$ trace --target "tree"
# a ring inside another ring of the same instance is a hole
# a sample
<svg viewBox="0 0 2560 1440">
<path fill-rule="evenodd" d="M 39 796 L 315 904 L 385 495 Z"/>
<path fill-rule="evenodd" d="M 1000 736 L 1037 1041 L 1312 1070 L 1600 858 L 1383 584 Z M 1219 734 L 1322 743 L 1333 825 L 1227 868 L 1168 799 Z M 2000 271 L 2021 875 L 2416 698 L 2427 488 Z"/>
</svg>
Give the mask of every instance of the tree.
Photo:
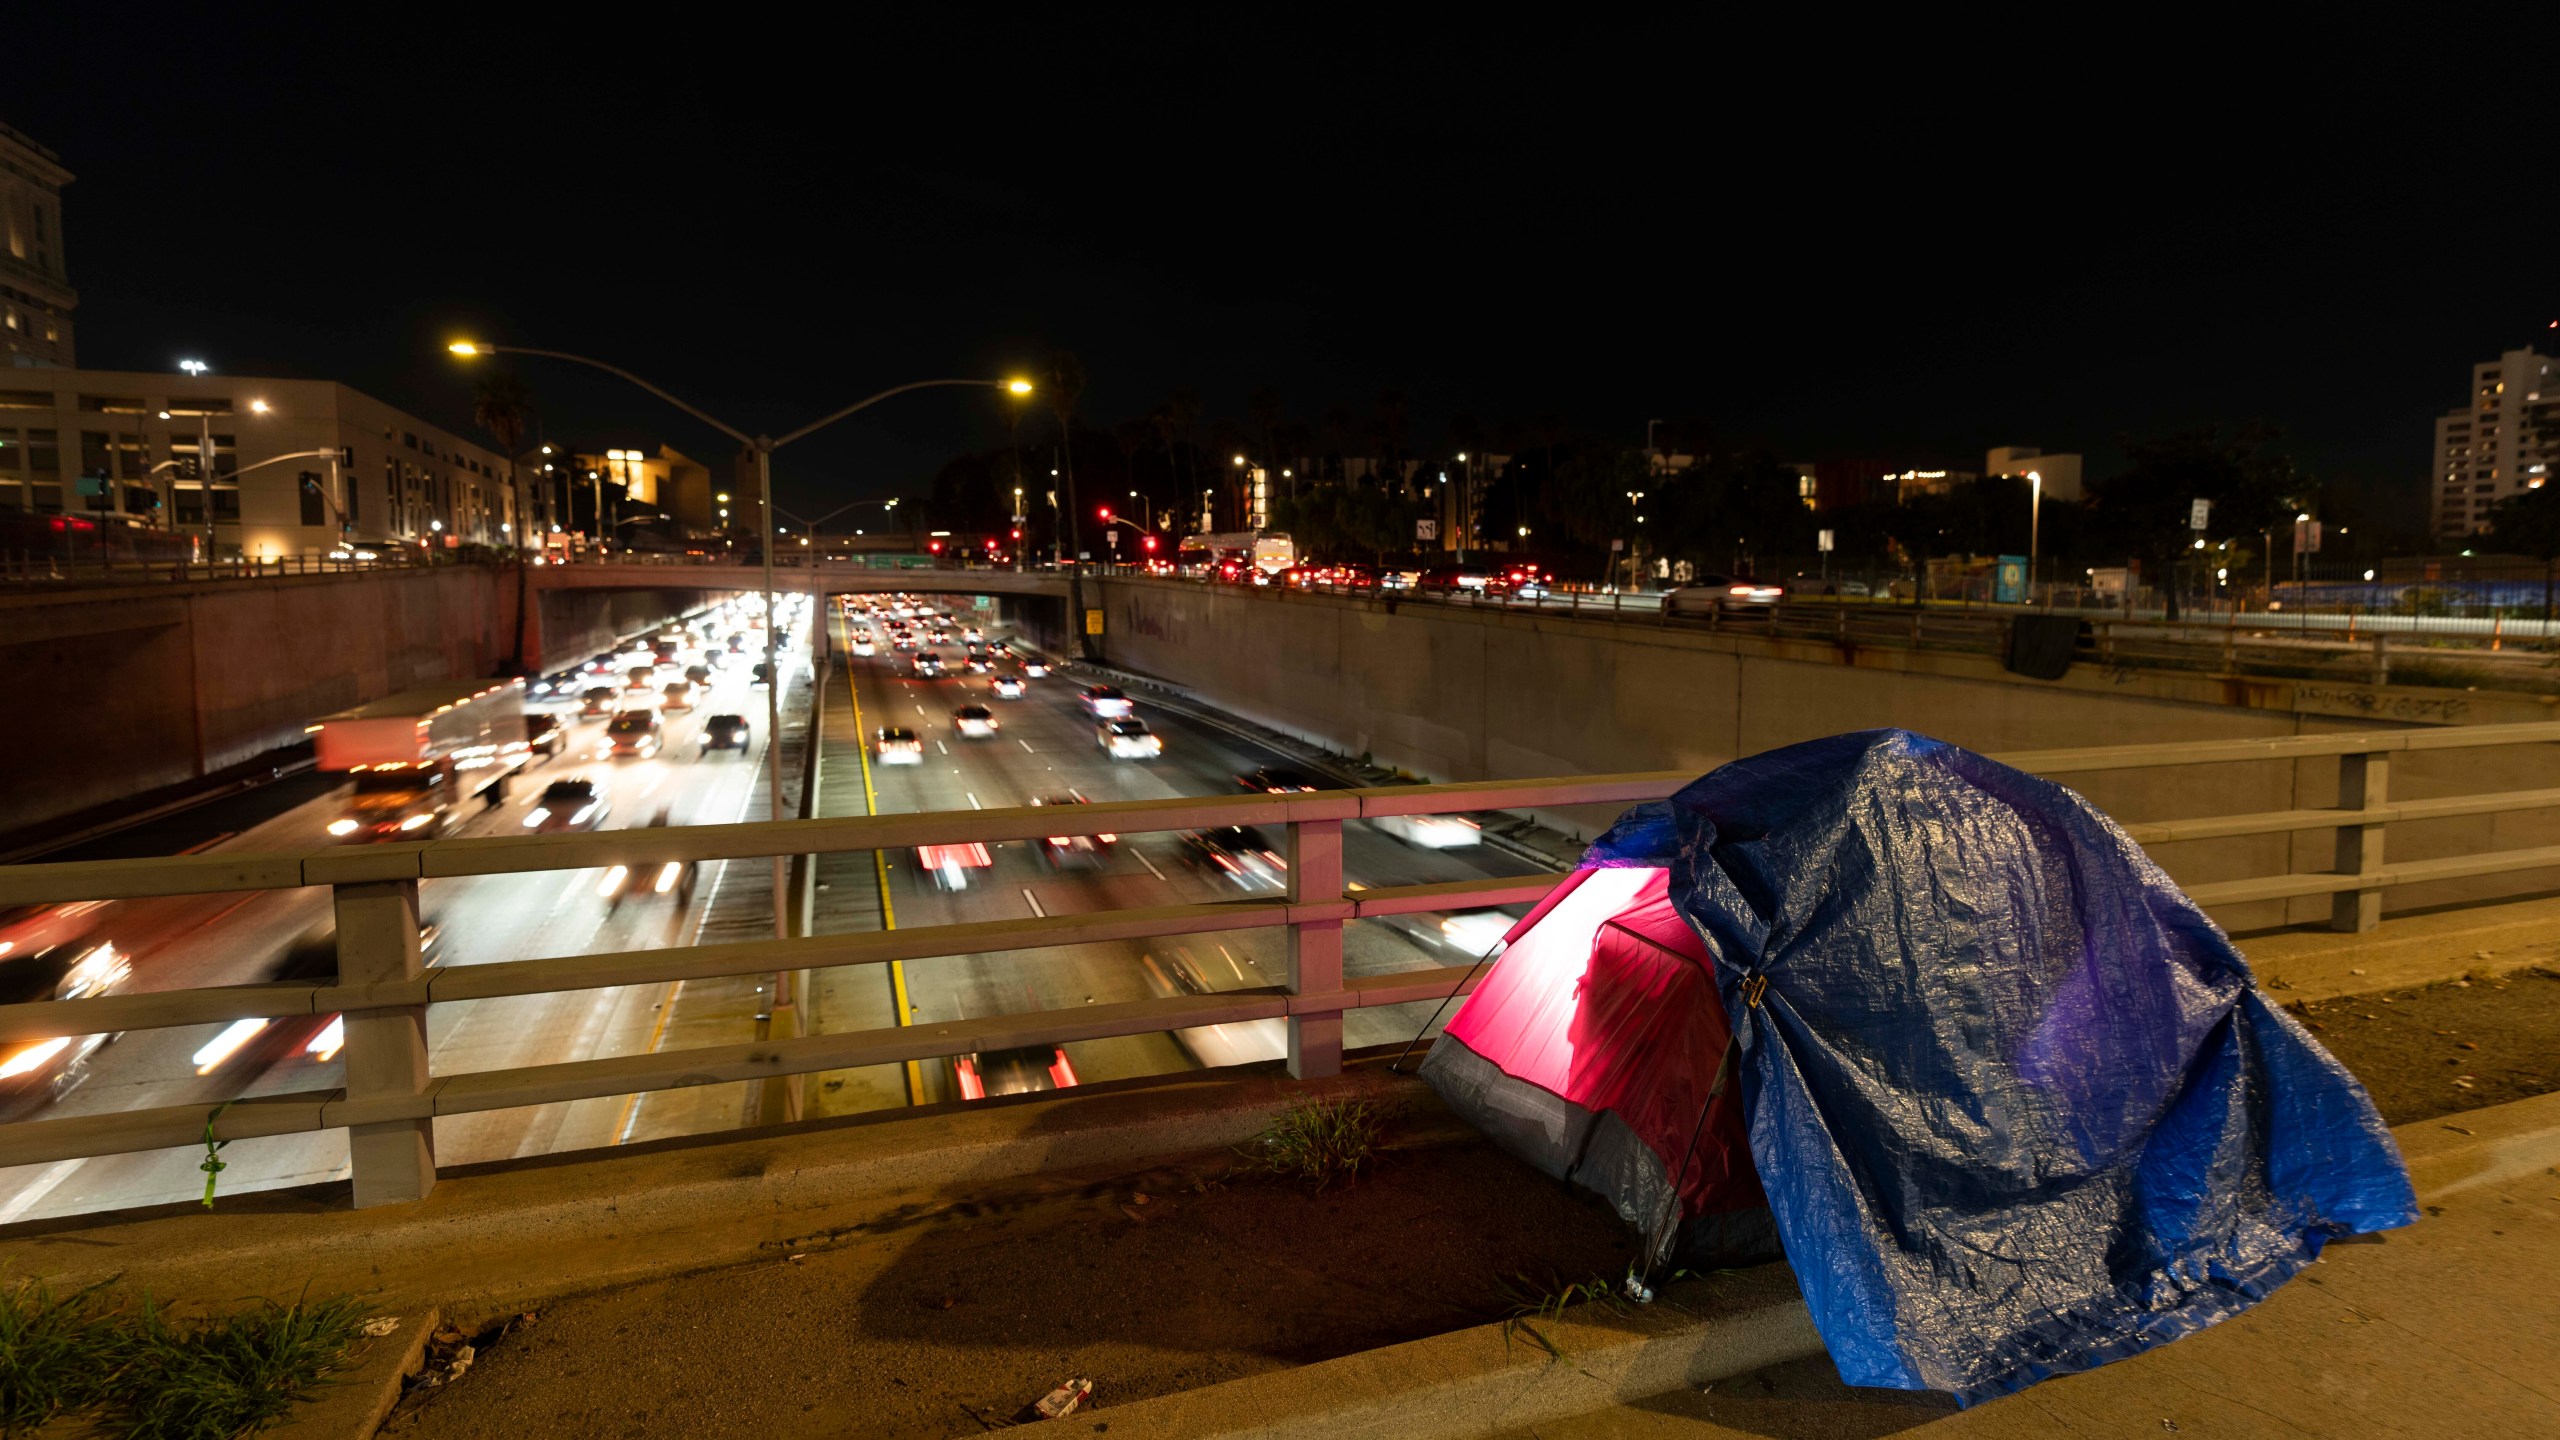
<svg viewBox="0 0 2560 1440">
<path fill-rule="evenodd" d="M 474 421 L 495 439 L 506 458 L 513 543 L 510 549 L 518 565 L 518 623 L 514 654 L 517 669 L 521 670 L 529 644 L 531 599 L 529 567 L 524 566 L 522 548 L 530 527 L 523 506 L 517 464 L 526 418 L 531 408 L 531 394 L 522 383 L 504 372 L 481 375 L 474 396 Z"/>
<path fill-rule="evenodd" d="M 2547 627 L 2554 618 L 2554 569 L 2560 561 L 2560 488 L 2546 484 L 2500 500 L 2490 511 L 2490 541 L 2497 549 L 2534 557 L 2545 564 L 2543 618 Z"/>
<path fill-rule="evenodd" d="M 1082 656 L 1095 659 L 1085 620 L 1081 533 L 1081 511 L 1077 493 L 1072 446 L 1072 433 L 1076 408 L 1087 385 L 1087 376 L 1079 358 L 1064 350 L 1051 356 L 1039 387 L 1058 423 L 1060 430 L 1069 551 L 1070 627 Z"/>
<path fill-rule="evenodd" d="M 2089 507 L 2093 542 L 2117 554 L 2138 557 L 2150 566 L 2166 597 L 2168 619 L 2179 618 L 2179 596 L 2171 565 L 2186 554 L 2196 534 L 2188 528 L 2191 503 L 2199 498 L 2212 502 L 2211 529 L 2222 534 L 2252 534 L 2290 521 L 2315 488 L 2274 445 L 2282 431 L 2261 422 L 2251 422 L 2228 434 L 2215 426 L 2144 441 L 2121 440 L 2130 466 L 2097 485 Z"/>
</svg>

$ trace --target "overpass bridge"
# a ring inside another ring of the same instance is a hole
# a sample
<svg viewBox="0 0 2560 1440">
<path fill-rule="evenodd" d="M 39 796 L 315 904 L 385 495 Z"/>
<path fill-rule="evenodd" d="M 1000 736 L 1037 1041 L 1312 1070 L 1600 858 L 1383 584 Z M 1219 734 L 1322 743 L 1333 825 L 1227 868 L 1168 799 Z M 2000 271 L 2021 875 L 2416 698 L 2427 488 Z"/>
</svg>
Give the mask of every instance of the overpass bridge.
<svg viewBox="0 0 2560 1440">
<path fill-rule="evenodd" d="M 774 573 L 776 589 L 795 593 L 864 594 L 918 592 L 1035 597 L 1065 601 L 1069 582 L 1064 573 L 977 568 L 886 568 L 835 559 L 803 564 L 778 559 Z M 532 572 L 533 587 L 542 593 L 679 587 L 721 591 L 759 591 L 765 580 L 760 564 L 680 559 L 663 561 L 636 559 L 537 567 Z"/>
</svg>

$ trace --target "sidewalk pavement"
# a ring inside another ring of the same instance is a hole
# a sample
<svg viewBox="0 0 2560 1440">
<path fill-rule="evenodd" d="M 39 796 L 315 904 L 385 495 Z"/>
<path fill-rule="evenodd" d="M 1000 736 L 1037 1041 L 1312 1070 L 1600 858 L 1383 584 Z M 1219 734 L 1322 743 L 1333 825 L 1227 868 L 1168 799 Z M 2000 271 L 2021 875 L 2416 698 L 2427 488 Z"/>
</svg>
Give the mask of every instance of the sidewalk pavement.
<svg viewBox="0 0 2560 1440">
<path fill-rule="evenodd" d="M 1815 1356 L 1696 1390 L 1686 1389 L 1515 1434 L 1549 1440 L 1866 1440 L 1891 1434 L 1911 1440 L 2021 1440 L 2025 1437 L 2334 1438 L 2338 1440 L 2491 1440 L 2560 1435 L 2560 1167 L 2491 1170 L 2470 1182 L 2436 1183 L 2412 1153 L 2427 1217 L 2408 1229 L 2338 1245 L 2260 1306 L 2221 1325 L 2132 1359 L 1961 1411 L 1942 1398 L 1842 1386 L 1827 1357 Z M 2437 1129 L 2466 1129 L 2455 1115 Z"/>
</svg>

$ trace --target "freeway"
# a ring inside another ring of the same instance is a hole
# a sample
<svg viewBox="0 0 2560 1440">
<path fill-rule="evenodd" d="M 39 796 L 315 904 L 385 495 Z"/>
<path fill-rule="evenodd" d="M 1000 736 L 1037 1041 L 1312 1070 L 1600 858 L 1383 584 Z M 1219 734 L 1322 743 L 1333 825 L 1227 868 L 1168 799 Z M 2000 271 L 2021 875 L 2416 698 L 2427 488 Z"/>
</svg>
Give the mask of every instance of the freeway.
<svg viewBox="0 0 2560 1440">
<path fill-rule="evenodd" d="M 1138 701 L 1136 713 L 1164 743 L 1157 759 L 1115 759 L 1098 744 L 1096 720 L 1078 698 L 1083 683 L 1060 674 L 1028 681 L 1021 699 L 999 698 L 988 676 L 962 673 L 958 645 L 943 645 L 949 678 L 920 679 L 903 653 L 856 658 L 841 644 L 864 734 L 894 725 L 913 729 L 921 743 L 917 764 L 870 764 L 869 781 L 880 813 L 1010 807 L 1079 795 L 1094 802 L 1240 793 L 1239 776 L 1266 767 L 1306 768 L 1218 725 Z M 903 927 L 1210 900 L 1276 891 L 1281 876 L 1266 864 L 1224 870 L 1173 834 L 1125 834 L 1092 856 L 1063 854 L 1042 840 L 991 844 L 981 864 L 929 866 L 914 851 L 889 855 L 884 873 L 866 856 L 833 857 L 819 871 L 829 890 L 819 929 L 877 929 L 883 916 L 875 874 L 887 875 L 887 912 Z M 1180 992 L 1277 986 L 1286 976 L 1286 933 L 1275 929 L 917 960 L 901 967 L 914 1021 L 1076 1007 Z M 1282 1021 L 1270 1021 L 1067 1044 L 1059 1055 L 980 1058 L 976 1082 L 992 1093 L 1268 1059 L 1283 1053 Z M 1346 928 L 1346 973 L 1375 974 L 1464 964 L 1482 954 L 1509 920 L 1490 913 L 1357 922 Z M 1345 827 L 1345 877 L 1356 887 L 1533 873 L 1546 868 L 1483 844 L 1444 849 L 1412 846 L 1362 821 Z M 895 1023 L 893 988 L 877 967 L 848 967 L 815 976 L 814 1026 L 841 1032 Z M 895 1071 L 828 1074 L 811 1091 L 811 1113 L 828 1114 L 905 1102 Z M 1346 1017 L 1346 1046 L 1402 1043 L 1429 1016 L 1429 1005 L 1362 1010 Z M 962 1098 L 960 1065 L 917 1066 L 918 1100 Z M 962 736 L 951 712 L 971 703 L 987 706 L 1002 728 L 982 738 Z M 827 766 L 855 764 L 850 726 L 830 726 Z M 1277 830 L 1264 837 L 1276 851 L 1285 839 Z M 849 711 L 839 690 L 829 712 Z"/>
<path fill-rule="evenodd" d="M 764 818 L 765 702 L 740 654 L 690 712 L 667 715 L 665 748 L 653 759 L 603 757 L 604 724 L 561 707 L 568 748 L 519 777 L 504 802 L 473 815 L 451 833 L 464 836 L 522 833 L 547 784 L 580 778 L 602 782 L 609 804 L 598 828 L 645 826 L 662 811 L 675 825 Z M 716 910 L 762 913 L 770 902 L 769 872 L 759 863 L 705 865 L 688 900 L 646 893 L 612 907 L 598 894 L 599 871 L 540 872 L 422 882 L 421 920 L 432 929 L 431 963 L 460 965 L 689 942 Z M 337 1087 L 342 1068 L 315 1026 L 280 1020 L 226 1047 L 221 1025 L 130 1032 L 97 1051 L 81 1084 L 39 1109 L 40 1096 L 22 1100 L 8 1119 L 88 1114 Z M 247 982 L 272 977 L 291 952 L 311 953 L 331 934 L 328 890 L 301 890 L 124 902 L 103 932 L 131 959 L 134 989 L 168 989 Z M 668 1040 L 667 996 L 657 987 L 627 987 L 437 1005 L 429 1011 L 429 1044 L 438 1074 L 551 1063 L 652 1049 Z M 612 1098 L 437 1120 L 438 1163 L 449 1166 L 737 1124 L 735 1087 L 703 1087 L 714 1094 Z M 155 1151 L 0 1170 L 0 1223 L 201 1197 L 200 1151 Z M 343 1178 L 348 1159 L 342 1131 L 238 1141 L 221 1154 L 223 1194 Z M 247 853 L 304 850 L 323 843 L 340 791 L 267 815 L 210 848 Z M 752 720 L 750 750 L 697 753 L 696 739 L 709 716 L 726 711 Z M 756 1005 L 752 992 L 695 996 L 693 1023 L 728 1019 L 742 1039 Z M 807 704 L 808 652 L 796 643 L 784 660 L 792 705 Z M 706 1002 L 729 1013 L 705 1017 Z"/>
</svg>

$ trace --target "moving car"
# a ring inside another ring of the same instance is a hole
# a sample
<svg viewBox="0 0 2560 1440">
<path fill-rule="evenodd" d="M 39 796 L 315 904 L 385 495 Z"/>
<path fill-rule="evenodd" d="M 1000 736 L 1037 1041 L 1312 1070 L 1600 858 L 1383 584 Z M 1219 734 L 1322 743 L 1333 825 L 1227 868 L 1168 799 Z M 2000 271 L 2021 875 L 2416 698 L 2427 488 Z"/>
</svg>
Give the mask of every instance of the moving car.
<svg viewBox="0 0 2560 1440">
<path fill-rule="evenodd" d="M 972 645 L 983 643 L 986 638 L 981 628 L 973 625 L 964 628 L 962 635 L 963 640 Z"/>
<path fill-rule="evenodd" d="M 110 912 L 96 902 L 34 907 L 0 914 L 0 931 L 15 938 L 0 950 L 0 1004 L 21 1004 L 101 996 L 117 992 L 130 977 L 130 963 L 114 944 L 90 932 L 96 917 Z M 116 1037 L 114 1033 L 0 1040 L 0 1114 L 13 1115 L 61 1098 L 88 1078 L 88 1058 Z"/>
<path fill-rule="evenodd" d="M 1026 679 L 1046 678 L 1051 672 L 1047 663 L 1035 657 L 1028 657 L 1023 661 L 1022 672 Z"/>
<path fill-rule="evenodd" d="M 1186 863 L 1204 873 L 1225 878 L 1245 890 L 1278 890 L 1287 888 L 1287 861 L 1262 831 L 1252 826 L 1229 826 L 1189 832 L 1181 836 L 1181 852 Z"/>
<path fill-rule="evenodd" d="M 633 665 L 627 669 L 624 690 L 634 692 L 647 691 L 653 688 L 656 683 L 656 674 L 655 667 L 651 665 Z"/>
<path fill-rule="evenodd" d="M 1080 693 L 1079 700 L 1096 718 L 1108 719 L 1129 717 L 1133 711 L 1133 705 L 1125 693 L 1116 687 L 1107 685 L 1088 686 Z"/>
<path fill-rule="evenodd" d="M 609 811 L 608 787 L 602 780 L 593 778 L 556 780 L 548 785 L 522 822 L 523 827 L 539 834 L 594 830 Z"/>
<path fill-rule="evenodd" d="M 904 727 L 886 727 L 877 731 L 875 738 L 875 758 L 877 763 L 884 765 L 905 764 L 909 765 L 922 764 L 921 743 L 915 732 Z"/>
<path fill-rule="evenodd" d="M 1786 589 L 1781 582 L 1726 575 L 1701 575 L 1692 583 L 1666 592 L 1662 603 L 1667 613 L 1674 615 L 1703 615 L 1716 612 L 1730 613 L 1773 606 L 1785 599 Z"/>
<path fill-rule="evenodd" d="M 662 710 L 668 713 L 689 712 L 694 708 L 693 686 L 689 682 L 679 680 L 668 683 L 663 689 Z"/>
<path fill-rule="evenodd" d="M 1481 843 L 1483 829 L 1475 820 L 1455 815 L 1380 816 L 1373 822 L 1382 831 L 1416 848 L 1441 849 L 1472 847 Z"/>
<path fill-rule="evenodd" d="M 625 709 L 608 722 L 609 754 L 616 758 L 652 758 L 659 752 L 663 742 L 662 725 L 657 711 L 647 709 Z"/>
<path fill-rule="evenodd" d="M 1285 1021 L 1273 1019 L 1231 1022 L 1180 1029 L 1171 1033 L 1201 1066 L 1211 1068 L 1284 1058 L 1287 1052 Z M 1151 951 L 1140 958 L 1151 992 L 1159 996 L 1205 995 L 1215 992 L 1201 965 L 1177 943 L 1160 955 Z"/>
<path fill-rule="evenodd" d="M 952 724 L 956 733 L 964 738 L 982 739 L 993 738 L 1000 727 L 989 708 L 980 704 L 967 704 L 951 711 Z"/>
<path fill-rule="evenodd" d="M 931 880 L 937 888 L 948 891 L 968 889 L 972 873 L 987 871 L 992 865 L 991 855 L 984 843 L 968 842 L 957 844 L 916 846 L 916 859 L 920 872 Z"/>
<path fill-rule="evenodd" d="M 770 686 L 774 667 L 770 661 L 756 661 L 751 670 L 751 688 L 762 688 Z"/>
<path fill-rule="evenodd" d="M 610 865 L 600 878 L 596 894 L 605 901 L 607 913 L 615 913 L 626 900 L 672 895 L 678 916 L 682 914 L 692 900 L 697 864 L 690 859 Z M 662 806 L 652 817 L 647 828 L 665 827 L 671 823 L 670 810 Z"/>
<path fill-rule="evenodd" d="M 1084 868 L 1099 865 L 1106 860 L 1117 839 L 1116 833 L 1100 833 L 1088 835 L 1054 835 L 1043 838 L 1040 852 L 1044 860 L 1054 868 Z M 1091 802 L 1079 792 L 1067 792 L 1034 798 L 1033 804 L 1041 806 L 1081 805 Z"/>
<path fill-rule="evenodd" d="M 684 677 L 686 681 L 696 686 L 708 686 L 712 679 L 712 666 L 707 663 L 698 663 L 685 668 Z"/>
<path fill-rule="evenodd" d="M 1164 748 L 1161 737 L 1150 732 L 1143 721 L 1132 718 L 1103 720 L 1097 727 L 1097 743 L 1112 759 L 1152 760 L 1160 757 Z"/>
<path fill-rule="evenodd" d="M 911 660 L 912 673 L 918 678 L 929 679 L 941 678 L 945 673 L 944 663 L 939 655 L 929 651 L 919 651 Z"/>
<path fill-rule="evenodd" d="M 613 714 L 622 691 L 610 686 L 595 686 L 582 691 L 579 713 L 580 719 L 601 719 Z"/>
<path fill-rule="evenodd" d="M 1299 770 L 1285 767 L 1263 767 L 1234 777 L 1241 790 L 1250 793 L 1281 794 L 1311 792 L 1335 787 L 1330 783 Z"/>
<path fill-rule="evenodd" d="M 853 654 L 858 657 L 872 657 L 876 652 L 875 642 L 867 635 L 855 637 L 852 643 Z"/>
<path fill-rule="evenodd" d="M 566 735 L 558 715 L 544 711 L 529 711 L 523 716 L 528 750 L 553 759 L 565 749 Z"/>
<path fill-rule="evenodd" d="M 1054 1046 L 1041 1046 L 993 1052 L 981 1052 L 953 1059 L 955 1081 L 963 1099 L 972 1099 L 1057 1090 L 1075 1086 L 1079 1080 L 1063 1050 Z"/>
<path fill-rule="evenodd" d="M 991 682 L 991 691 L 997 699 L 1021 699 L 1027 689 L 1024 680 L 1018 675 L 998 675 Z"/>
<path fill-rule="evenodd" d="M 707 719 L 698 737 L 698 745 L 703 754 L 715 750 L 736 750 L 742 753 L 748 750 L 751 738 L 751 727 L 745 717 L 737 714 L 724 713 L 713 715 Z"/>
</svg>

